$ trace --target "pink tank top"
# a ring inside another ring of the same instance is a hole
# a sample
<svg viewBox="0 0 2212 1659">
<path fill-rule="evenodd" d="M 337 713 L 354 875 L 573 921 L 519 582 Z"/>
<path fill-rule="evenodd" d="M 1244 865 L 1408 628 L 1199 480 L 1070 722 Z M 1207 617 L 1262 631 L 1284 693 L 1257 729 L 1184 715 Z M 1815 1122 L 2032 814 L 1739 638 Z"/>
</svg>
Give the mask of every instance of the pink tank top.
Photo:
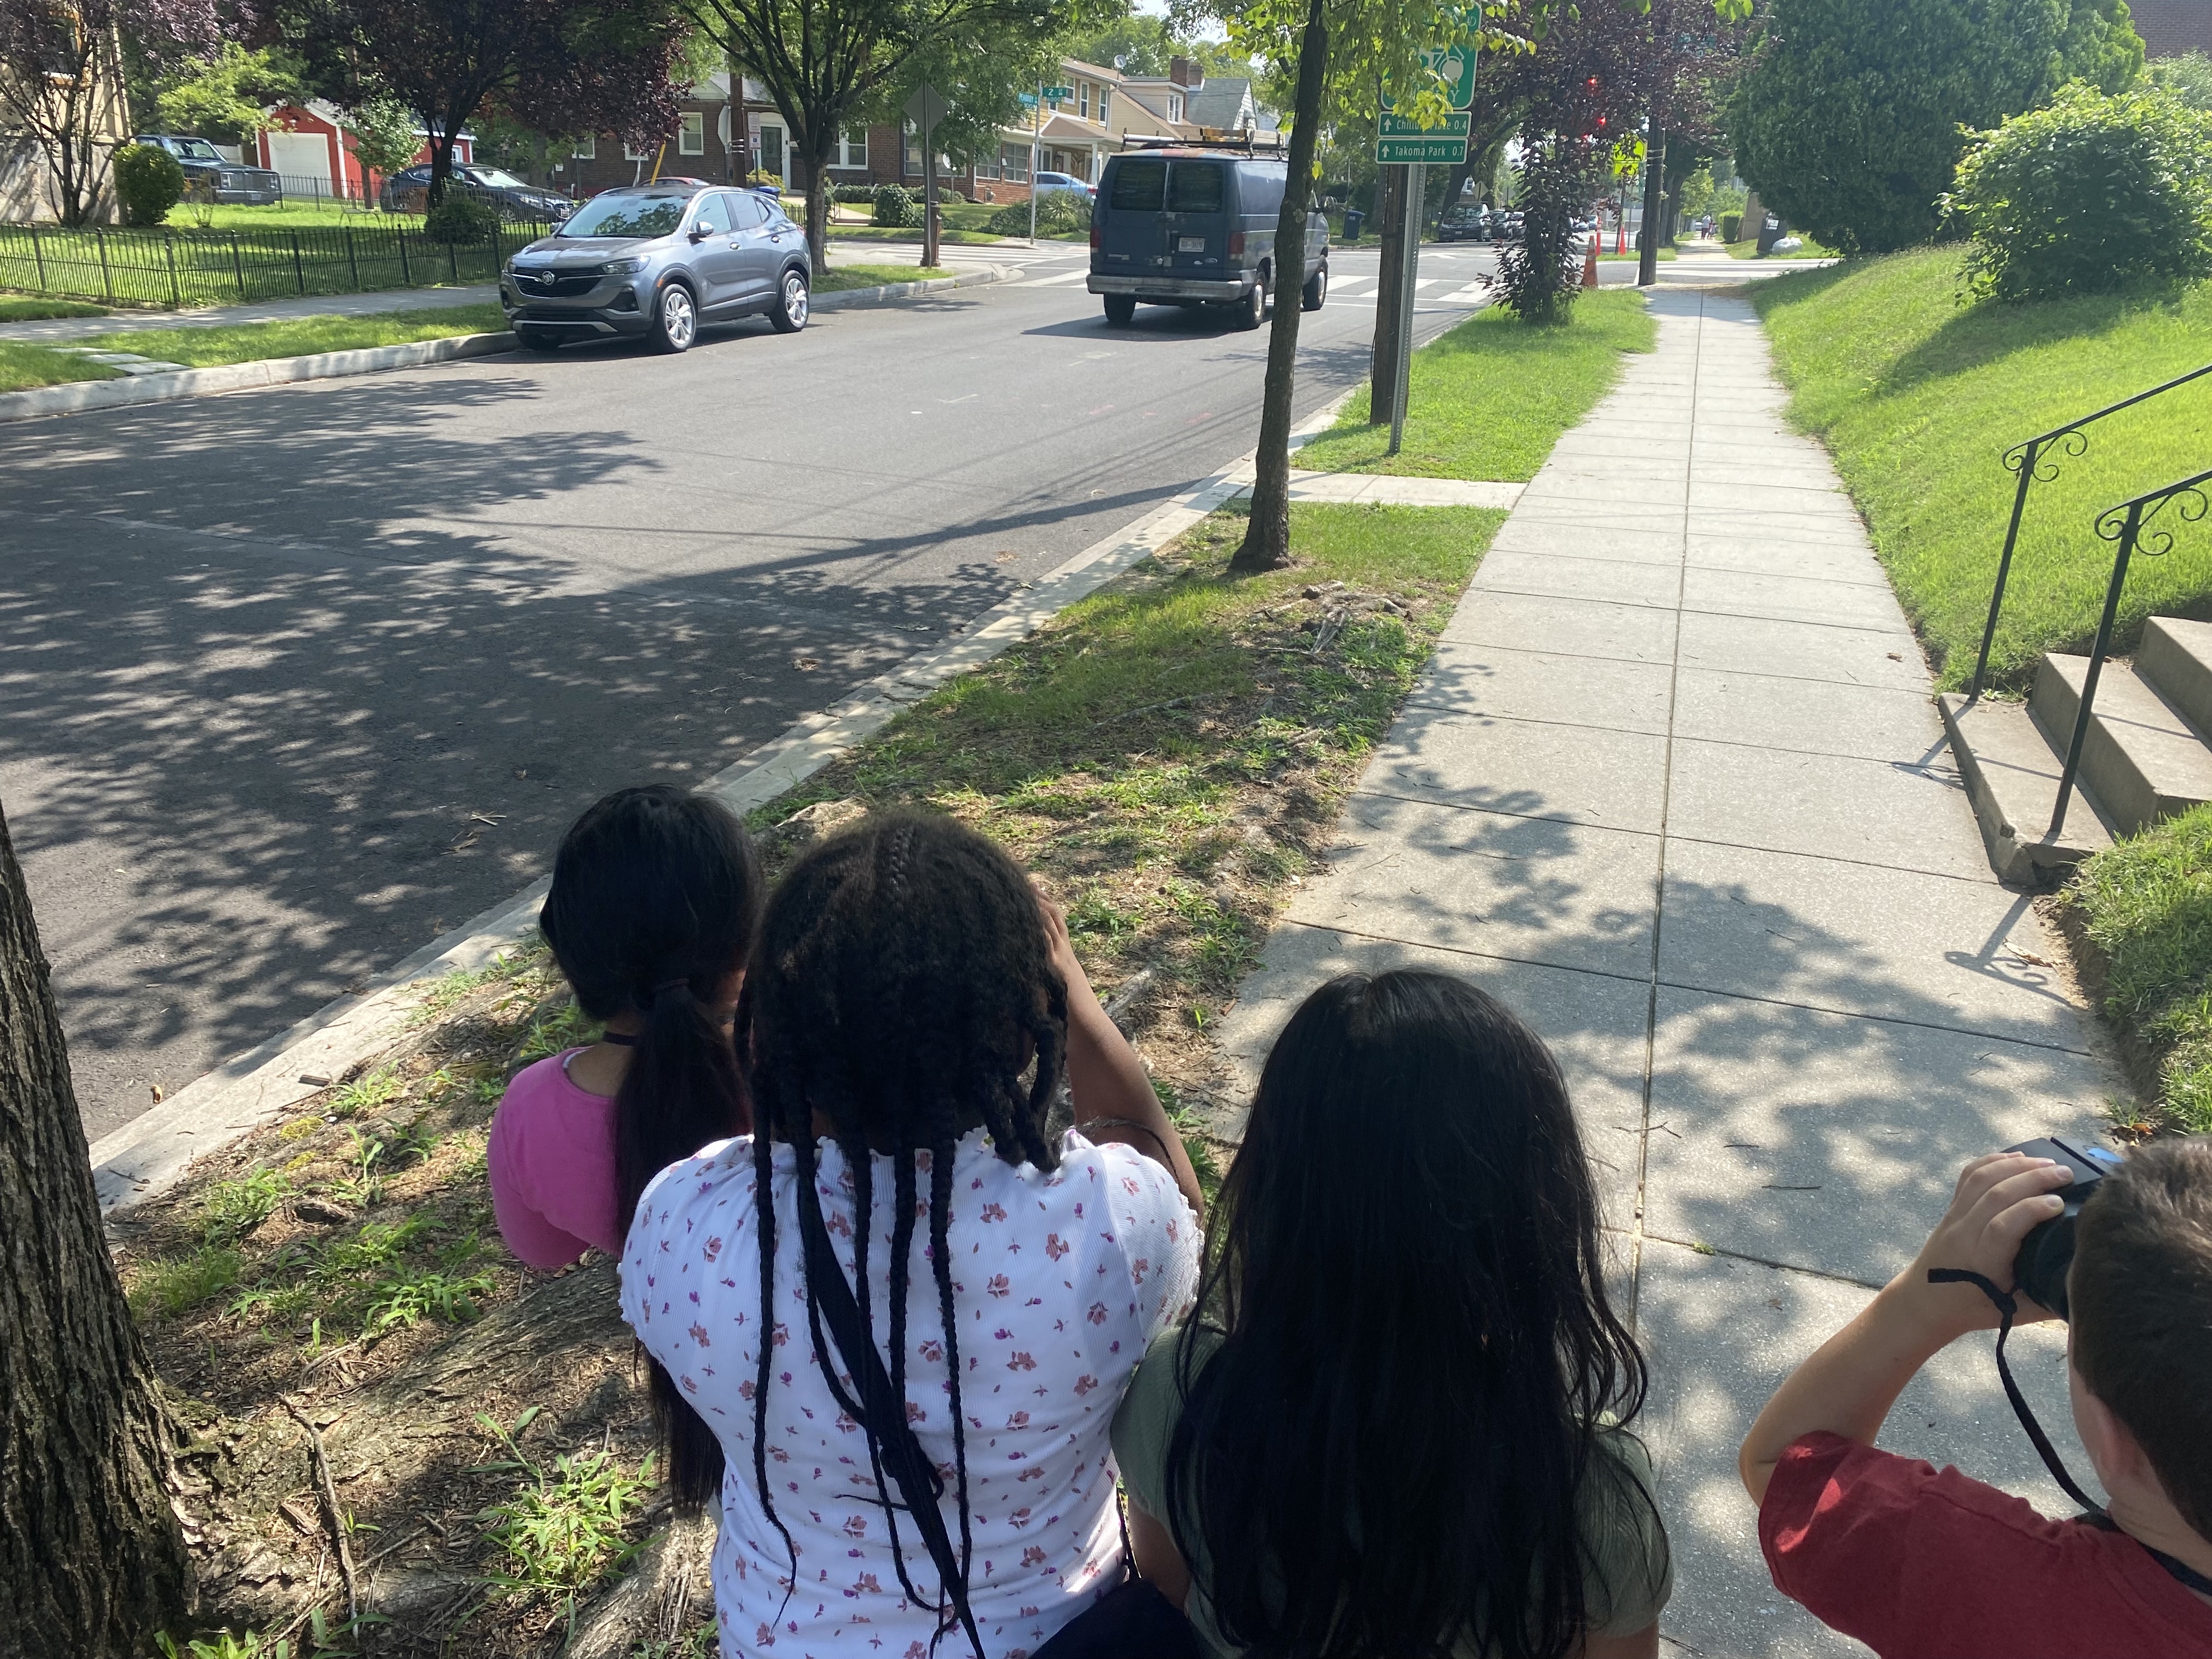
<svg viewBox="0 0 2212 1659">
<path fill-rule="evenodd" d="M 580 1089 L 567 1074 L 566 1061 L 580 1049 L 571 1048 L 529 1066 L 511 1080 L 493 1121 L 486 1164 L 496 1220 L 502 1237 L 517 1258 L 535 1267 L 552 1270 L 574 1263 L 590 1248 L 618 1256 L 623 1242 L 618 1224 L 614 1148 L 614 1100 Z"/>
</svg>

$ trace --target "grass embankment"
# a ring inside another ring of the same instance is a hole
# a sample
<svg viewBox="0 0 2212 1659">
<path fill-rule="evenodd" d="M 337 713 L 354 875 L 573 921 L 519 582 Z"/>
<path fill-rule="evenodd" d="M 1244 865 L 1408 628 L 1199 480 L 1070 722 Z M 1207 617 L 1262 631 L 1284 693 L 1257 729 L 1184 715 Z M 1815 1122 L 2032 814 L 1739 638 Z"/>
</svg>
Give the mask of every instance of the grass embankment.
<svg viewBox="0 0 2212 1659">
<path fill-rule="evenodd" d="M 10 322 L 106 315 L 109 308 L 99 305 L 37 296 L 0 295 L 0 322 Z"/>
<path fill-rule="evenodd" d="M 841 264 L 811 279 L 811 290 L 816 293 L 829 293 L 918 281 L 935 281 L 951 277 L 957 273 L 947 266 L 921 267 L 887 263 Z"/>
<path fill-rule="evenodd" d="M 1959 248 L 1926 249 L 1776 278 L 1752 289 L 1792 393 L 1791 418 L 1825 441 L 1872 532 L 1875 545 L 1948 689 L 1970 680 L 2016 483 L 2000 459 L 2008 446 L 2212 360 L 2212 284 L 2157 295 L 2109 295 L 2025 306 L 1957 303 Z M 2212 376 L 2092 427 L 2085 455 L 2057 458 L 2057 477 L 2033 486 L 1991 659 L 1998 686 L 2024 691 L 2043 651 L 2087 648 L 2094 633 L 2115 550 L 2092 532 L 2095 515 L 2118 501 L 2202 470 L 2212 443 Z M 2171 553 L 2131 564 L 2116 643 L 2130 650 L 2148 615 L 2212 616 L 2212 534 L 2180 526 Z"/>
<path fill-rule="evenodd" d="M 2212 1133 L 2212 807 L 2200 807 L 2155 826 L 2087 861 L 2060 900 L 2093 948 L 2085 977 L 2100 996 L 2103 1011 L 2121 1036 L 2124 1055 L 2152 1108 L 2149 1121 L 2129 1127 L 2178 1129 L 2189 1133 Z"/>
<path fill-rule="evenodd" d="M 360 349 L 506 330 L 505 318 L 496 305 L 403 310 L 362 316 L 317 315 L 265 323 L 125 331 L 71 341 L 70 346 L 83 349 L 131 353 L 148 359 L 196 368 Z M 120 378 L 120 372 L 59 348 L 0 342 L 0 392 L 73 381 Z"/>
<path fill-rule="evenodd" d="M 1534 477 L 1561 432 L 1581 419 L 1613 383 L 1622 352 L 1651 350 L 1656 330 L 1640 295 L 1620 289 L 1582 295 L 1565 326 L 1534 329 L 1498 307 L 1486 309 L 1414 354 L 1410 374 L 1409 411 L 1400 455 L 1387 457 L 1389 427 L 1368 425 L 1369 393 L 1357 392 L 1334 428 L 1296 453 L 1296 465 L 1315 470 L 1496 481 L 1523 481 Z"/>
<path fill-rule="evenodd" d="M 1839 252 L 1793 231 L 1801 240 L 1802 246 L 1785 252 L 1772 252 L 1764 255 L 1759 253 L 1757 238 L 1753 238 L 1723 245 L 1729 257 L 1742 259 L 1790 260 L 1839 258 Z"/>
</svg>

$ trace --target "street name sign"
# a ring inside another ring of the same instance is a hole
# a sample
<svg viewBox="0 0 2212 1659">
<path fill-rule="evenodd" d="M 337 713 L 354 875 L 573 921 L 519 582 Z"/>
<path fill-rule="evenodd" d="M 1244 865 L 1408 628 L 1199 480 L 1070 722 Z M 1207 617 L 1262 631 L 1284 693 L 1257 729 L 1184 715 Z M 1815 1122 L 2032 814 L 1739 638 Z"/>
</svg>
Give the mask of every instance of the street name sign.
<svg viewBox="0 0 2212 1659">
<path fill-rule="evenodd" d="M 1051 86 L 1042 88 L 1042 95 L 1046 101 L 1057 103 L 1073 100 L 1074 94 L 1073 88 L 1066 86 Z"/>
<path fill-rule="evenodd" d="M 1463 112 L 1449 115 L 1439 127 L 1422 128 L 1413 118 L 1383 112 L 1379 118 L 1376 159 L 1380 164 L 1457 164 L 1466 160 L 1471 132 L 1471 113 Z"/>
</svg>

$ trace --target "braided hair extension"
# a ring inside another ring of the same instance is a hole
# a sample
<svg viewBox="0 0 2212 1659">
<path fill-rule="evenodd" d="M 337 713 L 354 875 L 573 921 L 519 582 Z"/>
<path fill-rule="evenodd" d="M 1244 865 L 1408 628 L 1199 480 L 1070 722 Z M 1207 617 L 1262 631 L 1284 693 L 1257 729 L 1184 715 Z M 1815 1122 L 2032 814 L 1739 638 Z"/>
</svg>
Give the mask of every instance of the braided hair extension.
<svg viewBox="0 0 2212 1659">
<path fill-rule="evenodd" d="M 879 815 L 813 848 L 788 871 L 770 902 L 738 1008 L 741 1042 L 758 1126 L 755 1150 L 764 1329 L 753 1401 L 756 1481 L 763 1506 L 784 1540 L 797 1582 L 796 1546 L 775 1510 L 766 1467 L 767 1396 L 773 1376 L 775 1235 L 771 1140 L 791 1145 L 799 1182 L 817 1180 L 817 1126 L 836 1141 L 853 1183 L 856 1301 L 871 1342 L 875 1330 L 868 1271 L 876 1184 L 872 1155 L 890 1157 L 894 1212 L 890 1247 L 887 1368 L 896 1397 L 906 1398 L 911 1260 L 917 1219 L 927 1213 L 930 1269 L 938 1295 L 952 1428 L 961 1574 L 966 1578 L 973 1551 L 950 1229 L 954 1164 L 961 1136 L 981 1127 L 1005 1162 L 1055 1170 L 1059 1156 L 1043 1130 L 1066 1057 L 1066 998 L 1028 878 L 996 844 L 951 818 L 901 810 Z M 898 1580 L 917 1605 L 931 1605 L 911 1583 L 877 1438 L 867 1432 L 872 1474 L 885 1509 Z M 809 1290 L 808 1331 L 834 1392 L 839 1379 Z M 927 1207 L 920 1202 L 916 1167 L 925 1160 L 929 1179 Z"/>
<path fill-rule="evenodd" d="M 617 1218 L 626 1231 L 643 1189 L 660 1170 L 708 1144 L 751 1127 L 744 1084 L 729 1034 L 708 1012 L 712 998 L 745 961 L 757 926 L 763 884 L 757 854 L 739 820 L 719 801 L 668 785 L 618 790 L 590 806 L 566 834 L 556 855 L 552 884 L 540 915 L 540 928 L 583 1010 L 600 1021 L 633 1012 L 645 1021 L 613 1104 Z M 666 1438 L 671 1481 L 679 1503 L 693 1508 L 719 1490 L 724 1461 L 720 1441 L 687 1403 L 664 1368 L 647 1359 L 652 1401 Z"/>
</svg>

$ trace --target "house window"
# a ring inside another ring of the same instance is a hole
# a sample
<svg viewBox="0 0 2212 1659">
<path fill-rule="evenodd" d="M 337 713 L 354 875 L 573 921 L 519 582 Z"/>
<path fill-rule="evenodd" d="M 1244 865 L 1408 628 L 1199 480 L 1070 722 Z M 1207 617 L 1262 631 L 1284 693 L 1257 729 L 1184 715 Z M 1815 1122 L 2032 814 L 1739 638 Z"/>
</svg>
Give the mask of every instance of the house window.
<svg viewBox="0 0 2212 1659">
<path fill-rule="evenodd" d="M 903 170 L 906 176 L 919 177 L 922 172 L 921 143 L 918 132 L 912 123 L 908 123 L 904 129 L 904 150 Z"/>
<path fill-rule="evenodd" d="M 1097 120 L 1101 126 L 1110 126 L 1109 115 L 1111 94 L 1109 89 L 1102 86 L 1098 91 L 1097 104 Z"/>
<path fill-rule="evenodd" d="M 867 135 L 865 128 L 847 129 L 842 135 L 838 149 L 838 158 L 831 165 L 849 168 L 866 168 L 867 165 Z"/>
<path fill-rule="evenodd" d="M 684 155 L 703 155 L 705 152 L 703 112 L 697 111 L 683 112 L 679 116 L 678 153 Z"/>
<path fill-rule="evenodd" d="M 1171 123 L 1181 123 L 1183 118 L 1183 100 L 1180 94 L 1170 94 L 1169 99 L 1169 118 Z"/>
<path fill-rule="evenodd" d="M 1010 183 L 1024 183 L 1029 178 L 1030 149 L 1027 145 L 1002 145 L 1000 164 L 1003 178 Z"/>
<path fill-rule="evenodd" d="M 571 154 L 574 159 L 581 161 L 595 160 L 596 140 L 594 135 L 586 134 L 575 139 Z"/>
<path fill-rule="evenodd" d="M 652 160 L 653 153 L 651 147 L 642 147 L 625 142 L 623 149 L 623 160 L 634 162 L 639 162 Z"/>
<path fill-rule="evenodd" d="M 1078 84 L 1079 117 L 1086 120 L 1090 115 L 1091 84 L 1084 81 Z"/>
</svg>

